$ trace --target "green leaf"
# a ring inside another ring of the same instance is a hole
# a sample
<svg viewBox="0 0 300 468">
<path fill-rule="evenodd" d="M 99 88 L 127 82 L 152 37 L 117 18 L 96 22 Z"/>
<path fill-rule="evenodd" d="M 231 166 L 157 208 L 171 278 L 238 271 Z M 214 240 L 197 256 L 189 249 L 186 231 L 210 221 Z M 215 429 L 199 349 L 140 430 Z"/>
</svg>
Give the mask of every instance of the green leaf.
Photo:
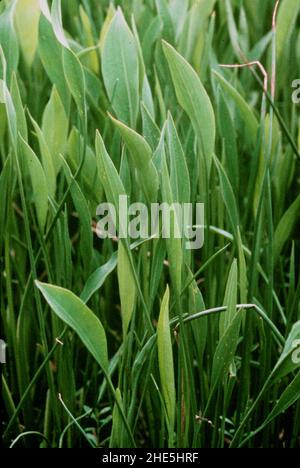
<svg viewBox="0 0 300 468">
<path fill-rule="evenodd" d="M 72 180 L 72 174 L 70 169 L 66 161 L 61 157 L 65 173 L 68 182 L 71 186 L 70 190 L 75 208 L 78 214 L 80 222 L 80 238 L 81 254 L 86 268 L 89 272 L 89 268 L 93 250 L 92 222 L 88 204 L 87 201 L 78 184 L 76 181 Z"/>
<path fill-rule="evenodd" d="M 69 122 L 63 105 L 55 86 L 54 86 L 48 103 L 44 110 L 42 122 L 42 133 L 48 148 L 51 154 L 56 175 L 58 174 L 62 163 L 60 156 L 60 154 L 64 154 L 66 148 L 68 133 Z"/>
<path fill-rule="evenodd" d="M 180 230 L 182 223 L 182 219 L 179 219 L 176 209 L 170 208 L 170 233 L 167 233 L 166 238 L 167 249 L 170 268 L 170 272 L 173 286 L 177 301 L 180 300 L 178 296 L 182 289 L 182 281 L 183 253 L 182 238 L 181 240 L 182 233 Z M 164 153 L 162 164 L 161 184 L 162 188 L 162 201 L 170 207 L 172 207 L 174 203 L 169 173 L 166 158 Z"/>
<path fill-rule="evenodd" d="M 90 299 L 102 286 L 106 280 L 109 275 L 116 269 L 118 262 L 118 257 L 117 252 L 112 255 L 110 259 L 107 263 L 100 267 L 94 272 L 92 274 L 87 281 L 80 297 L 83 302 L 87 303 Z"/>
<path fill-rule="evenodd" d="M 260 429 L 261 431 L 276 418 L 287 411 L 291 406 L 299 400 L 300 396 L 299 390 L 300 386 L 300 371 L 294 379 L 287 387 L 280 397 L 280 398 L 267 418 Z"/>
<path fill-rule="evenodd" d="M 135 128 L 139 109 L 139 59 L 137 47 L 135 39 L 126 22 L 121 8 L 118 8 L 107 32 L 105 38 L 102 55 L 102 72 L 106 90 L 112 106 L 118 118 L 133 128 Z"/>
<path fill-rule="evenodd" d="M 158 188 L 159 184 L 157 171 L 152 160 L 152 150 L 144 138 L 133 130 L 126 126 L 126 125 L 110 116 L 111 120 L 120 132 L 129 151 L 133 165 L 138 173 L 138 179 L 148 202 L 155 202 L 157 199 Z"/>
<path fill-rule="evenodd" d="M 228 177 L 221 163 L 217 157 L 214 157 L 214 161 L 218 171 L 221 187 L 221 194 L 224 201 L 231 224 L 232 229 L 236 239 L 238 238 L 239 214 L 235 196 L 234 195 L 233 190 Z"/>
<path fill-rule="evenodd" d="M 66 48 L 63 48 L 62 57 L 63 55 L 63 68 L 66 81 L 68 85 L 69 90 L 76 104 L 78 113 L 81 119 L 86 127 L 87 114 L 85 94 L 86 90 L 85 77 L 83 68 L 79 60 L 75 54 L 70 50 Z"/>
<path fill-rule="evenodd" d="M 105 191 L 106 197 L 108 202 L 113 204 L 115 208 L 117 213 L 117 217 L 119 217 L 119 200 L 121 196 L 126 196 L 126 192 L 120 177 L 110 157 L 107 152 L 102 138 L 99 132 L 97 130 L 96 137 L 96 153 L 98 172 L 103 186 Z"/>
<path fill-rule="evenodd" d="M 234 317 L 221 339 L 218 345 L 214 355 L 212 367 L 211 389 L 211 393 L 214 392 L 219 382 L 229 371 L 230 365 L 233 361 L 238 344 L 240 329 L 242 321 L 243 314 L 240 310 Z"/>
<path fill-rule="evenodd" d="M 120 389 L 116 389 L 116 398 L 119 404 L 115 403 L 112 416 L 112 431 L 110 439 L 110 448 L 116 449 L 117 448 L 122 448 L 123 444 L 124 432 L 124 426 L 122 417 L 119 408 L 120 407 L 124 410 L 121 392 Z"/>
<path fill-rule="evenodd" d="M 159 369 L 162 388 L 162 393 L 167 413 L 170 431 L 172 431 L 174 427 L 175 417 L 175 404 L 176 400 L 175 387 L 174 366 L 172 345 L 169 321 L 169 288 L 167 287 L 161 306 L 159 319 L 157 329 L 157 341 L 158 351 Z"/>
<path fill-rule="evenodd" d="M 0 78 L 7 79 L 7 82 L 10 83 L 12 73 L 17 71 L 19 60 L 19 48 L 17 36 L 14 26 L 14 22 L 13 19 L 16 6 L 16 0 L 12 0 L 4 11 L 0 16 L 0 43 L 3 49 L 4 54 L 6 59 L 7 71 L 7 76 L 3 76 L 4 71 L 0 60 Z"/>
<path fill-rule="evenodd" d="M 169 112 L 166 130 L 167 142 L 170 159 L 170 179 L 173 196 L 174 203 L 190 203 L 191 190 L 190 187 L 190 178 L 187 164 L 183 149 L 171 114 Z"/>
<path fill-rule="evenodd" d="M 238 284 L 238 272 L 237 261 L 238 260 L 234 259 L 230 270 L 225 293 L 224 304 L 227 308 L 227 311 L 221 315 L 219 324 L 220 328 L 220 337 L 222 337 L 232 322 L 237 312 L 236 309 L 237 304 Z"/>
<path fill-rule="evenodd" d="M 29 68 L 32 66 L 37 50 L 38 46 L 38 38 L 39 22 L 41 11 L 39 3 L 39 0 L 18 0 L 16 8 L 15 16 L 17 32 L 19 37 L 20 46 L 26 63 Z"/>
<path fill-rule="evenodd" d="M 54 33 L 57 39 L 61 44 L 64 48 L 69 49 L 69 45 L 64 32 L 62 23 L 61 4 L 61 0 L 53 0 L 51 8 L 51 21 Z"/>
<path fill-rule="evenodd" d="M 103 327 L 100 321 L 92 311 L 75 295 L 71 292 L 65 289 L 59 287 L 36 282 L 36 285 L 43 295 L 45 299 L 56 315 L 76 332 L 83 343 L 95 359 L 102 369 L 106 372 L 108 371 L 108 359 L 106 335 Z"/>
<path fill-rule="evenodd" d="M 284 65 L 287 63 L 285 59 L 285 54 L 289 58 L 288 52 L 290 48 L 290 42 L 292 35 L 294 29 L 296 24 L 298 14 L 300 10 L 300 3 L 296 0 L 281 0 L 277 19 L 276 36 L 276 40 L 277 60 L 279 67 L 279 72 L 281 81 L 284 70 Z"/>
<path fill-rule="evenodd" d="M 149 111 L 147 107 L 142 103 L 141 111 L 142 115 L 143 127 L 143 135 L 145 139 L 153 151 L 155 151 L 159 143 L 160 137 L 160 131 Z"/>
<path fill-rule="evenodd" d="M 59 93 L 65 109 L 66 113 L 69 113 L 70 97 L 70 92 L 69 92 L 64 73 L 62 58 L 62 52 L 63 48 L 56 38 L 50 21 L 43 13 L 40 18 L 39 29 L 39 34 L 38 47 L 39 55 L 45 70 L 50 80 L 56 87 Z"/>
<path fill-rule="evenodd" d="M 52 198 L 54 198 L 56 190 L 56 176 L 54 166 L 54 162 L 48 146 L 45 140 L 44 134 L 35 120 L 30 116 L 39 144 L 40 151 L 41 155 L 41 159 L 44 171 L 47 176 L 47 183 L 49 195 Z"/>
<path fill-rule="evenodd" d="M 274 259 L 277 261 L 286 243 L 291 237 L 294 228 L 300 216 L 300 194 L 286 212 L 279 223 L 275 232 L 274 239 Z"/>
<path fill-rule="evenodd" d="M 179 103 L 187 113 L 191 120 L 202 152 L 207 161 L 207 165 L 210 170 L 214 151 L 216 129 L 215 126 L 215 118 L 214 113 L 210 99 L 196 72 L 182 56 L 170 45 L 163 41 L 163 48 L 168 62 Z"/>
<path fill-rule="evenodd" d="M 259 128 L 259 124 L 255 115 L 253 111 L 249 105 L 237 90 L 221 75 L 218 72 L 214 71 L 214 75 L 221 86 L 225 94 L 229 96 L 234 102 L 241 117 L 245 123 L 246 130 L 247 128 L 246 136 L 253 146 L 255 146 L 257 137 L 257 133 Z"/>
<path fill-rule="evenodd" d="M 18 84 L 18 81 L 15 73 L 12 74 L 11 87 L 11 95 L 14 105 L 16 111 L 17 123 L 18 130 L 21 135 L 24 139 L 26 142 L 28 139 L 28 133 L 27 124 L 26 120 L 25 113 L 22 101 Z"/>
<path fill-rule="evenodd" d="M 127 334 L 129 325 L 133 314 L 136 302 L 137 293 L 136 286 L 129 258 L 126 250 L 121 242 L 119 242 L 118 257 L 118 279 L 120 296 L 121 304 L 121 311 L 123 330 L 123 338 L 125 338 Z"/>
<path fill-rule="evenodd" d="M 43 234 L 45 226 L 47 220 L 48 208 L 48 194 L 46 177 L 42 166 L 38 158 L 34 152 L 24 139 L 20 135 L 20 141 L 22 149 L 23 159 L 23 164 L 27 168 L 30 175 L 33 192 L 33 199 L 36 209 L 38 222 L 40 229 Z"/>
</svg>

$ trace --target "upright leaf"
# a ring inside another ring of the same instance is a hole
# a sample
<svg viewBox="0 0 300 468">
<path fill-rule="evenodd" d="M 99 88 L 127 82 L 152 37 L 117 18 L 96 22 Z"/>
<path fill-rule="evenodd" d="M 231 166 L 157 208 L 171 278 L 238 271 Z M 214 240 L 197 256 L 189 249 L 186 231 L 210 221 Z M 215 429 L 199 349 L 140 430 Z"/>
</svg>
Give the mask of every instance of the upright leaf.
<svg viewBox="0 0 300 468">
<path fill-rule="evenodd" d="M 38 43 L 38 38 L 39 22 L 41 11 L 39 3 L 39 0 L 18 0 L 16 10 L 15 16 L 18 36 L 20 41 L 20 46 L 26 63 L 28 67 L 32 66 L 37 51 Z"/>
<path fill-rule="evenodd" d="M 4 11 L 0 16 L 0 44 L 3 49 L 6 60 L 7 70 L 7 77 L 3 76 L 3 68 L 0 60 L 0 79 L 2 78 L 9 83 L 12 73 L 17 71 L 19 60 L 19 46 L 17 36 L 14 25 L 14 15 L 16 4 L 16 0 L 12 0 L 8 5 Z"/>
<path fill-rule="evenodd" d="M 118 276 L 119 288 L 121 303 L 121 311 L 123 331 L 124 340 L 127 334 L 128 329 L 134 310 L 136 299 L 137 294 L 135 281 L 134 279 L 130 262 L 127 252 L 122 243 L 123 242 L 119 242 L 118 257 Z"/>
<path fill-rule="evenodd" d="M 139 107 L 139 59 L 137 47 L 135 39 L 127 24 L 121 9 L 119 7 L 110 25 L 108 32 L 106 33 L 102 56 L 102 71 L 106 90 L 112 106 L 119 120 L 121 120 L 131 127 L 135 129 Z"/>
<path fill-rule="evenodd" d="M 157 339 L 158 351 L 159 369 L 162 388 L 162 393 L 167 412 L 170 431 L 174 428 L 175 414 L 175 403 L 176 399 L 175 388 L 174 365 L 169 319 L 169 288 L 167 287 L 161 306 L 157 330 Z"/>
<path fill-rule="evenodd" d="M 214 113 L 210 99 L 196 72 L 182 56 L 170 45 L 164 42 L 163 47 L 169 66 L 175 88 L 178 101 L 190 118 L 192 122 L 202 152 L 207 161 L 207 167 L 210 168 L 214 151 L 216 130 L 215 125 L 215 118 Z"/>
<path fill-rule="evenodd" d="M 157 171 L 152 160 L 152 152 L 150 147 L 144 138 L 133 130 L 121 122 L 111 117 L 111 119 L 120 132 L 129 150 L 133 165 L 138 173 L 140 184 L 148 202 L 155 202 L 157 199 L 158 188 L 159 184 Z"/>
</svg>

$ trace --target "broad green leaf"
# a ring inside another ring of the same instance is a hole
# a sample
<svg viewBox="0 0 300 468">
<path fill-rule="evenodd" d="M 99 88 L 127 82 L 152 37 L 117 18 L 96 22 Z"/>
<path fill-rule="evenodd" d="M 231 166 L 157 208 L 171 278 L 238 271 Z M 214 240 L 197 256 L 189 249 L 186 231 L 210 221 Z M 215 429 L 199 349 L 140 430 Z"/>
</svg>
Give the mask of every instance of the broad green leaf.
<svg viewBox="0 0 300 468">
<path fill-rule="evenodd" d="M 63 47 L 67 49 L 69 49 L 69 44 L 64 31 L 63 28 L 62 22 L 61 5 L 61 0 L 53 0 L 51 8 L 51 21 L 54 33 L 56 37 L 58 42 L 60 42 Z"/>
<path fill-rule="evenodd" d="M 164 42 L 163 47 L 168 62 L 179 103 L 187 113 L 191 120 L 202 152 L 207 161 L 207 166 L 210 170 L 215 144 L 215 135 L 216 131 L 215 124 L 215 117 L 211 102 L 206 91 L 194 69 L 189 64 L 172 46 Z"/>
<path fill-rule="evenodd" d="M 221 75 L 218 72 L 214 71 L 214 75 L 221 86 L 225 94 L 229 96 L 234 102 L 241 117 L 245 123 L 247 131 L 247 138 L 255 147 L 259 125 L 254 113 L 250 106 L 236 89 Z"/>
<path fill-rule="evenodd" d="M 27 122 L 26 121 L 25 113 L 21 97 L 17 79 L 15 73 L 12 74 L 11 87 L 11 95 L 14 105 L 16 112 L 18 130 L 20 134 L 24 139 L 26 142 L 28 138 Z"/>
<path fill-rule="evenodd" d="M 179 52 L 187 59 L 185 60 L 191 61 L 198 51 L 199 41 L 205 32 L 205 28 L 207 21 L 213 10 L 215 0 L 198 0 L 195 2 L 193 2 L 188 14 L 183 17 L 184 22 L 183 26 L 182 33 L 179 38 Z M 179 9 L 184 8 L 185 4 Z"/>
<path fill-rule="evenodd" d="M 122 448 L 123 444 L 124 434 L 124 426 L 122 417 L 119 408 L 120 405 L 123 410 L 123 404 L 122 397 L 120 389 L 116 389 L 116 397 L 119 404 L 119 406 L 115 403 L 112 416 L 112 431 L 110 439 L 110 448 L 116 449 L 117 448 Z"/>
<path fill-rule="evenodd" d="M 162 200 L 167 206 L 171 207 L 169 216 L 170 222 L 170 232 L 163 235 L 166 239 L 167 249 L 170 268 L 170 273 L 174 290 L 176 295 L 176 299 L 179 300 L 178 296 L 182 289 L 182 272 L 184 253 L 183 255 L 182 236 L 181 227 L 183 220 L 179 218 L 180 214 L 177 213 L 176 209 L 173 209 L 174 201 L 172 191 L 170 178 L 166 158 L 164 154 L 162 165 L 161 183 L 162 191 Z M 163 218 L 163 222 L 167 222 L 168 215 Z M 179 203 L 176 204 L 181 207 Z"/>
<path fill-rule="evenodd" d="M 170 14 L 168 2 L 165 0 L 155 0 L 156 8 L 160 19 L 161 19 L 163 26 L 162 35 L 163 33 L 163 38 L 167 41 L 171 43 L 174 43 L 174 31 L 173 22 Z"/>
<path fill-rule="evenodd" d="M 184 23 L 188 10 L 189 5 L 189 1 L 187 0 L 171 0 L 169 4 L 170 17 L 171 17 L 176 38 L 177 40 L 181 35 Z"/>
<path fill-rule="evenodd" d="M 286 50 L 289 45 L 292 33 L 296 23 L 298 14 L 300 10 L 300 3 L 296 0 L 282 0 L 280 3 L 280 7 L 278 12 L 276 33 L 277 59 L 279 62 L 281 60 Z"/>
<path fill-rule="evenodd" d="M 58 174 L 61 167 L 61 161 L 60 154 L 64 154 L 65 152 L 68 134 L 69 122 L 63 105 L 55 86 L 54 85 L 50 99 L 44 111 L 42 122 L 42 130 L 43 136 L 51 154 L 56 175 Z"/>
<path fill-rule="evenodd" d="M 139 108 L 139 60 L 137 47 L 135 39 L 127 24 L 121 9 L 119 7 L 107 32 L 105 38 L 102 55 L 102 72 L 107 93 L 112 106 L 119 120 L 121 120 L 131 127 L 135 129 Z"/>
<path fill-rule="evenodd" d="M 80 297 L 84 303 L 87 303 L 90 299 L 102 286 L 109 275 L 116 269 L 118 262 L 118 256 L 115 252 L 111 257 L 109 261 L 105 264 L 97 269 L 89 278 L 84 288 Z"/>
<path fill-rule="evenodd" d="M 89 17 L 84 8 L 80 4 L 80 16 L 82 24 L 84 34 L 85 38 L 85 44 L 86 48 L 91 48 L 91 49 L 87 56 L 87 63 L 92 71 L 97 75 L 99 74 L 99 65 L 98 52 L 94 49 L 95 45 L 93 34 L 92 25 Z"/>
<path fill-rule="evenodd" d="M 18 126 L 16 110 L 13 102 L 12 97 L 8 89 L 5 81 L 0 80 L 0 102 L 5 104 L 6 113 L 8 125 L 9 132 L 12 146 L 16 156 L 18 153 L 17 149 L 18 147 Z"/>
<path fill-rule="evenodd" d="M 18 0 L 16 8 L 15 16 L 17 32 L 19 37 L 20 46 L 26 63 L 29 68 L 32 66 L 37 51 L 38 43 L 38 36 L 39 22 L 41 11 L 40 7 L 39 0 Z"/>
<path fill-rule="evenodd" d="M 47 144 L 43 133 L 36 121 L 30 116 L 39 144 L 40 151 L 42 164 L 45 174 L 47 174 L 47 183 L 49 195 L 52 198 L 54 198 L 56 190 L 56 176 L 54 167 L 54 163 L 52 155 Z"/>
<path fill-rule="evenodd" d="M 103 326 L 98 318 L 78 297 L 68 290 L 55 286 L 46 284 L 36 281 L 36 285 L 55 314 L 76 332 L 83 343 L 103 370 L 107 373 L 108 367 L 108 357 L 106 336 Z"/>
<path fill-rule="evenodd" d="M 59 93 L 67 114 L 69 112 L 70 98 L 70 93 L 65 78 L 62 57 L 62 52 L 63 48 L 56 38 L 50 21 L 43 13 L 40 18 L 39 29 L 39 36 L 38 45 L 39 55 L 45 70 L 50 80 L 56 87 Z"/>
<path fill-rule="evenodd" d="M 112 3 L 110 3 L 109 10 L 108 8 L 107 14 L 100 33 L 99 47 L 102 55 L 105 42 L 107 32 L 108 32 L 110 25 L 116 13 L 115 7 L 114 7 Z"/>
<path fill-rule="evenodd" d="M 190 203 L 190 178 L 187 163 L 181 143 L 171 114 L 169 112 L 166 130 L 167 142 L 170 159 L 170 179 L 173 196 L 174 203 Z"/>
<path fill-rule="evenodd" d="M 126 192 L 120 177 L 110 157 L 107 152 L 102 138 L 99 132 L 97 130 L 96 139 L 96 152 L 97 164 L 99 176 L 106 194 L 107 201 L 113 204 L 116 210 L 117 214 L 119 213 L 119 200 L 121 196 L 126 196 Z"/>
<path fill-rule="evenodd" d="M 27 168 L 30 175 L 33 192 L 33 199 L 36 209 L 38 222 L 40 229 L 43 234 L 45 226 L 47 220 L 48 208 L 48 194 L 46 177 L 42 166 L 38 158 L 34 152 L 24 139 L 20 135 L 20 141 L 22 149 L 23 159 L 23 165 Z"/>
<path fill-rule="evenodd" d="M 86 103 L 85 95 L 86 89 L 85 77 L 83 68 L 79 60 L 75 54 L 70 50 L 66 48 L 63 48 L 62 57 L 63 55 L 63 68 L 66 81 L 70 92 L 76 104 L 78 113 L 81 119 L 86 127 L 87 114 Z"/>
<path fill-rule="evenodd" d="M 129 325 L 134 311 L 136 300 L 137 294 L 135 281 L 133 275 L 129 257 L 126 250 L 121 242 L 119 242 L 118 257 L 118 279 L 120 296 L 121 304 L 121 313 L 123 329 L 123 338 L 125 338 L 127 334 Z"/>
<path fill-rule="evenodd" d="M 211 393 L 214 392 L 219 382 L 229 371 L 230 365 L 234 358 L 237 349 L 239 338 L 240 329 L 242 321 L 243 316 L 242 311 L 239 311 L 234 317 L 224 334 L 220 340 L 214 355 L 212 367 L 211 389 Z"/>
<path fill-rule="evenodd" d="M 237 145 L 237 137 L 235 128 L 233 120 L 227 103 L 222 89 L 220 89 L 219 96 L 218 106 L 219 112 L 219 121 L 220 137 L 222 137 L 225 145 L 227 173 L 235 194 L 239 193 L 238 192 L 239 180 L 239 165 Z"/>
<path fill-rule="evenodd" d="M 286 243 L 291 237 L 292 232 L 300 216 L 300 194 L 292 205 L 291 205 L 282 218 L 280 222 L 277 227 L 274 237 L 274 259 L 277 261 Z"/>
<path fill-rule="evenodd" d="M 169 288 L 167 287 L 161 306 L 159 319 L 157 329 L 157 338 L 158 354 L 160 378 L 162 389 L 162 393 L 168 417 L 168 424 L 171 432 L 173 430 L 175 418 L 175 404 L 176 400 L 175 387 L 174 366 L 172 345 L 169 321 Z"/>
<path fill-rule="evenodd" d="M 145 139 L 153 151 L 155 151 L 158 145 L 160 138 L 160 131 L 149 111 L 147 107 L 142 103 L 141 111 L 143 124 L 143 135 Z"/>
<path fill-rule="evenodd" d="M 220 330 L 220 337 L 222 338 L 228 328 L 232 322 L 237 312 L 236 308 L 238 296 L 237 297 L 238 291 L 238 272 L 237 261 L 238 260 L 234 259 L 230 270 L 225 293 L 224 304 L 227 308 L 227 311 L 221 315 L 219 324 Z"/>
<path fill-rule="evenodd" d="M 14 25 L 14 14 L 16 6 L 16 0 L 12 0 L 8 5 L 4 11 L 0 16 L 0 44 L 3 49 L 6 60 L 7 72 L 7 76 L 3 76 L 4 71 L 0 60 L 0 79 L 2 78 L 9 83 L 11 78 L 12 73 L 17 71 L 19 60 L 19 46 L 17 36 Z"/>
<path fill-rule="evenodd" d="M 120 132 L 129 151 L 133 165 L 137 171 L 140 184 L 148 202 L 156 202 L 159 184 L 157 172 L 152 160 L 152 150 L 144 138 L 126 125 L 110 116 L 111 120 Z"/>
</svg>

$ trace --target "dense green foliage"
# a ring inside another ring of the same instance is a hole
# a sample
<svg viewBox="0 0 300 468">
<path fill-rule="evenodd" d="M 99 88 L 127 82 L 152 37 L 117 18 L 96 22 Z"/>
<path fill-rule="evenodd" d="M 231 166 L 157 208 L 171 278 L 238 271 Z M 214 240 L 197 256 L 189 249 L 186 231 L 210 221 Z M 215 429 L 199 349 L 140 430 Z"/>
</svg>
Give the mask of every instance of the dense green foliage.
<svg viewBox="0 0 300 468">
<path fill-rule="evenodd" d="M 0 185 L 1 338 L 7 342 L 7 363 L 2 367 L 3 439 L 5 446 L 54 447 L 291 447 L 300 447 L 300 371 L 299 366 L 300 312 L 299 169 L 300 153 L 299 106 L 292 100 L 293 81 L 300 77 L 299 0 L 282 0 L 272 22 L 275 0 L 94 0 L 9 0 L 0 2 Z M 119 195 L 127 195 L 131 202 L 205 203 L 205 242 L 202 250 L 186 251 L 180 239 L 151 239 L 133 244 L 130 240 L 100 240 L 96 235 L 96 205 L 107 200 L 117 206 Z M 219 64 L 242 64 L 259 60 L 269 75 L 267 84 L 260 65 L 226 68 Z"/>
</svg>

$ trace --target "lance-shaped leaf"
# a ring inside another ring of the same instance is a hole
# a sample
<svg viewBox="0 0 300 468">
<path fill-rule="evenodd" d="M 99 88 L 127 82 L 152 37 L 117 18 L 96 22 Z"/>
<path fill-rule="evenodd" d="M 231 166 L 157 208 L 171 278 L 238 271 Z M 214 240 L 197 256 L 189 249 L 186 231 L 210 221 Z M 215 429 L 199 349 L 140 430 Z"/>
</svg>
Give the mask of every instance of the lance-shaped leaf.
<svg viewBox="0 0 300 468">
<path fill-rule="evenodd" d="M 179 203 L 190 203 L 190 178 L 187 164 L 185 156 L 177 131 L 171 114 L 169 112 L 166 130 L 167 142 L 170 159 L 170 178 L 174 202 Z"/>
<path fill-rule="evenodd" d="M 56 86 L 61 98 L 66 112 L 69 112 L 70 96 L 70 92 L 69 92 L 64 73 L 62 58 L 62 51 L 63 47 L 57 40 L 51 24 L 51 17 L 49 12 L 42 9 L 43 13 L 40 18 L 39 29 L 38 52 L 44 68 L 51 82 Z"/>
<path fill-rule="evenodd" d="M 43 295 L 48 304 L 56 315 L 76 332 L 83 343 L 104 371 L 107 372 L 108 368 L 108 359 L 106 335 L 103 327 L 100 321 L 97 317 L 78 297 L 68 290 L 59 287 L 37 282 L 35 283 Z"/>
<path fill-rule="evenodd" d="M 59 172 L 62 162 L 59 154 L 64 154 L 67 142 L 68 130 L 69 123 L 64 107 L 55 86 L 54 85 L 50 99 L 44 111 L 42 123 L 42 132 L 47 145 L 51 154 L 56 174 Z"/>
<path fill-rule="evenodd" d="M 152 160 L 152 150 L 144 138 L 126 125 L 110 116 L 111 119 L 120 132 L 129 151 L 133 165 L 138 173 L 138 178 L 141 188 L 144 193 L 146 198 L 149 203 L 157 201 L 158 185 L 159 187 L 158 175 L 154 164 Z"/>
<path fill-rule="evenodd" d="M 210 168 L 214 151 L 216 130 L 215 125 L 215 117 L 211 102 L 207 93 L 200 79 L 195 71 L 192 67 L 172 46 L 163 41 L 163 49 L 168 62 L 176 92 L 177 98 L 180 104 L 191 119 L 200 147 L 207 162 L 208 168 Z"/>
<path fill-rule="evenodd" d="M 162 393 L 168 417 L 168 421 L 170 429 L 174 428 L 175 412 L 175 403 L 176 399 L 175 388 L 174 365 L 170 327 L 169 322 L 169 288 L 167 287 L 161 306 L 157 330 L 158 360 L 159 358 L 159 369 L 162 388 Z"/>
<path fill-rule="evenodd" d="M 39 0 L 18 0 L 16 8 L 16 12 L 15 16 L 18 36 L 20 41 L 20 46 L 26 63 L 28 67 L 32 66 L 34 60 L 38 45 L 38 36 L 39 22 L 41 11 L 39 3 Z"/>
<path fill-rule="evenodd" d="M 129 257 L 127 252 L 122 243 L 120 241 L 118 252 L 118 279 L 120 296 L 121 304 L 121 312 L 123 331 L 124 340 L 127 334 L 128 329 L 134 310 L 136 301 L 137 293 L 136 286 Z"/>
<path fill-rule="evenodd" d="M 41 232 L 44 232 L 48 211 L 48 194 L 46 177 L 42 166 L 38 158 L 34 152 L 24 139 L 20 135 L 20 141 L 22 150 L 23 158 L 23 164 L 27 169 L 30 176 L 33 192 L 33 199 L 36 209 L 38 222 Z"/>
<path fill-rule="evenodd" d="M 139 60 L 138 51 L 135 39 L 127 24 L 121 9 L 119 7 L 106 33 L 102 55 L 102 71 L 105 85 L 109 99 L 114 110 L 119 119 L 135 129 L 139 106 Z"/>
<path fill-rule="evenodd" d="M 286 243 L 290 238 L 293 230 L 300 216 L 300 194 L 283 216 L 277 227 L 274 238 L 274 257 L 277 261 Z"/>
<path fill-rule="evenodd" d="M 14 26 L 14 22 L 13 20 L 16 4 L 16 0 L 12 0 L 4 11 L 0 16 L 0 44 L 3 49 L 6 61 L 6 68 L 7 76 L 2 75 L 4 71 L 0 60 L 0 77 L 7 81 L 9 84 L 12 72 L 16 72 L 18 67 L 19 59 L 19 48 L 17 36 Z"/>
<path fill-rule="evenodd" d="M 236 106 L 240 116 L 245 123 L 247 130 L 246 135 L 249 141 L 255 146 L 259 125 L 257 119 L 253 111 L 250 106 L 236 89 L 221 75 L 214 70 L 214 75 L 221 86 L 225 94 L 232 99 Z"/>
</svg>

